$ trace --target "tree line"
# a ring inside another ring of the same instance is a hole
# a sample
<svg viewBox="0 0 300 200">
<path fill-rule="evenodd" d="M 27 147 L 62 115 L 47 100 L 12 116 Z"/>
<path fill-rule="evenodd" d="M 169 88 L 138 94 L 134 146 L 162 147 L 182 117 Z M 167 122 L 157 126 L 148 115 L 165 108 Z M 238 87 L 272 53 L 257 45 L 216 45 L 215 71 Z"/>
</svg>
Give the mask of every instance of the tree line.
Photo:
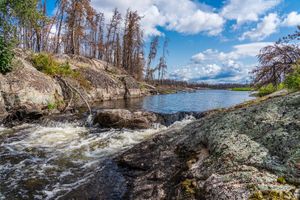
<svg viewBox="0 0 300 200">
<path fill-rule="evenodd" d="M 153 79 L 156 72 L 158 79 L 163 79 L 166 73 L 167 67 L 166 60 L 168 40 L 164 42 L 162 55 L 159 60 L 157 67 L 153 67 L 153 62 L 157 54 L 159 40 L 158 36 L 153 38 L 151 44 L 150 52 L 147 59 L 144 52 L 145 46 L 143 31 L 141 25 L 142 16 L 139 15 L 137 11 L 128 10 L 124 17 L 117 9 L 113 9 L 113 14 L 111 18 L 106 21 L 104 13 L 98 12 L 92 7 L 90 0 L 56 0 L 56 5 L 55 14 L 51 17 L 47 16 L 47 7 L 46 0 L 1 0 L 0 5 L 0 49 L 2 44 L 3 48 L 17 47 L 25 49 L 29 49 L 35 52 L 62 53 L 80 55 L 92 58 L 100 59 L 116 67 L 125 69 L 131 75 L 140 81 L 145 77 L 147 81 Z M 1 54 L 2 57 L 6 56 Z"/>
<path fill-rule="evenodd" d="M 175 87 L 183 87 L 195 89 L 202 89 L 206 88 L 213 89 L 224 89 L 241 88 L 246 88 L 251 86 L 248 84 L 230 83 L 225 83 L 211 84 L 203 82 L 198 83 L 196 82 L 181 81 L 172 79 L 166 79 L 162 80 L 154 80 L 150 82 L 154 85 L 159 85 Z"/>
</svg>

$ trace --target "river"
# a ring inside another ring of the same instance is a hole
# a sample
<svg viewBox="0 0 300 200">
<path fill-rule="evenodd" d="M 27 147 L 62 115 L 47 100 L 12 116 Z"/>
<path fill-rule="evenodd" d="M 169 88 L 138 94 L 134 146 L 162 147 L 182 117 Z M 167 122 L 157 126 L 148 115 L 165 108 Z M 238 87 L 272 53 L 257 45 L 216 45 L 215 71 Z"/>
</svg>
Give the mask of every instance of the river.
<svg viewBox="0 0 300 200">
<path fill-rule="evenodd" d="M 75 189 L 88 181 L 99 170 L 101 170 L 101 161 L 108 158 L 110 159 L 136 144 L 141 142 L 154 135 L 170 129 L 179 129 L 196 119 L 187 116 L 187 118 L 168 127 L 157 124 L 150 129 L 145 130 L 111 129 L 102 129 L 95 127 L 89 127 L 83 126 L 75 122 L 35 124 L 24 124 L 20 126 L 9 128 L 0 127 L 0 199 L 58 199 L 65 194 Z M 180 111 L 204 111 L 217 108 L 227 107 L 252 99 L 247 92 L 238 92 L 219 90 L 201 90 L 191 93 L 180 93 L 168 95 L 159 95 L 125 101 L 112 101 L 99 104 L 94 108 L 126 108 L 136 110 L 141 109 L 161 113 L 174 113 Z"/>
<path fill-rule="evenodd" d="M 201 112 L 214 109 L 230 107 L 243 102 L 254 99 L 255 98 L 250 96 L 250 92 L 241 91 L 219 90 L 197 90 L 193 92 L 180 92 L 175 94 L 161 95 L 148 96 L 144 98 L 130 99 L 126 101 L 122 100 L 118 101 L 107 101 L 97 105 L 102 108 L 123 108 L 135 110 L 143 110 L 160 113 L 192 112 Z"/>
</svg>

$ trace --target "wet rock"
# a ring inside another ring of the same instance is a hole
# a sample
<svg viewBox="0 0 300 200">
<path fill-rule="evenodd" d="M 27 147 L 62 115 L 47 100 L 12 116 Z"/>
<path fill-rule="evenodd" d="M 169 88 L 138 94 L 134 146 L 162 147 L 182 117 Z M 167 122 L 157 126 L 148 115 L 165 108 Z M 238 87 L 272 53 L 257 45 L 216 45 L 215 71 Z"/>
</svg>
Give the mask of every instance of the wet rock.
<svg viewBox="0 0 300 200">
<path fill-rule="evenodd" d="M 205 116 L 207 114 L 204 112 L 179 112 L 175 113 L 168 114 L 160 113 L 156 113 L 156 114 L 158 118 L 157 122 L 161 124 L 166 126 L 170 126 L 172 124 L 177 121 L 180 121 L 189 116 L 191 116 L 197 119 L 199 119 Z"/>
<path fill-rule="evenodd" d="M 1 121 L 0 122 L 4 125 L 8 127 L 11 127 L 19 125 L 25 123 L 31 123 L 36 121 L 43 117 L 46 114 L 42 112 L 43 111 L 29 109 L 25 106 L 23 106 L 19 108 L 16 108 L 13 110 L 9 112 L 5 118 Z"/>
<path fill-rule="evenodd" d="M 127 190 L 123 198 L 130 199 L 205 199 L 213 200 L 218 199 L 289 199 L 295 200 L 299 197 L 300 174 L 299 168 L 300 156 L 300 92 L 281 97 L 273 98 L 257 104 L 221 112 L 214 112 L 199 120 L 188 125 L 182 129 L 172 129 L 134 147 L 115 159 L 118 164 L 118 169 L 127 182 Z M 282 178 L 286 182 L 279 182 Z"/>
<path fill-rule="evenodd" d="M 97 124 L 102 127 L 117 128 L 121 128 L 140 129 L 146 129 L 151 127 L 153 123 L 157 121 L 157 118 L 155 114 L 147 112 L 132 112 L 128 110 L 122 109 L 106 109 L 98 111 L 94 119 L 94 124 Z"/>
<path fill-rule="evenodd" d="M 120 200 L 124 196 L 127 189 L 126 181 L 122 175 L 117 166 L 115 162 L 111 160 L 105 160 L 100 164 L 104 167 L 100 167 L 97 173 L 88 179 L 90 180 L 83 184 L 64 195 L 61 196 L 57 199 L 62 200 L 107 200 Z"/>
</svg>

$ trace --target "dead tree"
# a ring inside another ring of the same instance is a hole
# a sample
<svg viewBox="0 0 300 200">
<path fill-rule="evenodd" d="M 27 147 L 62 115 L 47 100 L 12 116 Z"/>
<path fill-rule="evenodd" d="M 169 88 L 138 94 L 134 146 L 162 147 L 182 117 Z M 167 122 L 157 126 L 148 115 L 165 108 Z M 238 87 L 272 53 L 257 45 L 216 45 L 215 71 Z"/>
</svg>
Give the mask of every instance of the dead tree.
<svg viewBox="0 0 300 200">
<path fill-rule="evenodd" d="M 260 52 L 258 56 L 259 61 L 260 65 L 257 68 L 253 70 L 254 77 L 253 84 L 259 87 L 266 85 L 270 83 L 277 87 L 285 78 L 287 74 L 293 70 L 292 66 L 300 59 L 300 50 L 297 46 L 293 45 L 274 44 L 263 48 Z"/>
<path fill-rule="evenodd" d="M 147 81 L 151 80 L 151 75 L 153 78 L 153 74 L 150 73 L 153 73 L 153 70 L 151 70 L 151 64 L 155 58 L 156 57 L 159 46 L 158 47 L 159 43 L 159 37 L 157 36 L 155 36 L 152 40 L 150 44 L 150 49 L 148 57 L 147 67 L 146 72 L 146 79 Z"/>
</svg>

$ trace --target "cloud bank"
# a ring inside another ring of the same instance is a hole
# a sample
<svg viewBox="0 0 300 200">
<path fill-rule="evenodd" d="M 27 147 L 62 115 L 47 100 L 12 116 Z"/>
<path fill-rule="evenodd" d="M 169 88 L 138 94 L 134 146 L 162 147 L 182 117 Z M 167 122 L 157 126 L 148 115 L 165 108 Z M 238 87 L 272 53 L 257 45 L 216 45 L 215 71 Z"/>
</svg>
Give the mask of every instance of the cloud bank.
<svg viewBox="0 0 300 200">
<path fill-rule="evenodd" d="M 268 45 L 273 44 L 269 42 L 259 42 L 257 43 L 251 43 L 233 46 L 232 51 L 226 52 L 219 51 L 215 49 L 208 49 L 195 55 L 191 57 L 191 63 L 175 71 L 169 75 L 169 78 L 174 79 L 189 81 L 203 82 L 218 83 L 231 83 L 235 82 L 240 83 L 245 83 L 250 81 L 249 74 L 252 70 L 257 64 L 256 62 L 246 65 L 243 63 L 243 59 L 255 58 L 258 53 L 259 53 L 260 49 Z"/>
</svg>

